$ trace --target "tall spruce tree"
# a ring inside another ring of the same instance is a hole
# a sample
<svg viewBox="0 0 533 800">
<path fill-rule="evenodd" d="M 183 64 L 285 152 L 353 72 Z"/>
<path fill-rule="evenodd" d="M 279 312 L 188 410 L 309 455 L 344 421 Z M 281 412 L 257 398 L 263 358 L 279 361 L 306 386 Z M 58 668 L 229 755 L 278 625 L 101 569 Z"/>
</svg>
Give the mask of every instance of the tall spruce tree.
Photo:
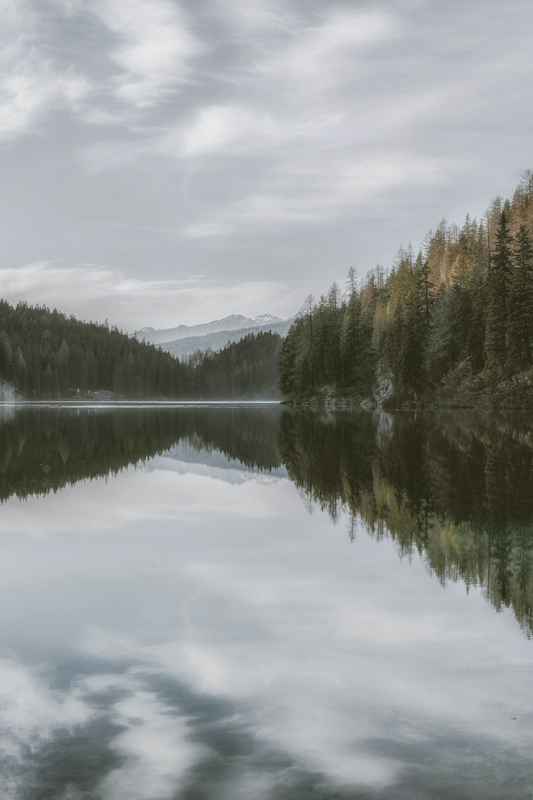
<svg viewBox="0 0 533 800">
<path fill-rule="evenodd" d="M 485 341 L 486 361 L 489 368 L 499 373 L 506 367 L 507 355 L 508 303 L 512 269 L 512 239 L 509 229 L 508 208 L 504 207 L 501 213 L 496 236 L 495 246 L 490 263 L 488 281 L 488 302 Z"/>
<path fill-rule="evenodd" d="M 361 321 L 361 304 L 354 269 L 350 268 L 348 275 L 347 300 L 342 323 L 342 374 L 344 383 L 356 389 L 361 389 L 362 374 L 360 333 Z"/>
<path fill-rule="evenodd" d="M 523 223 L 514 238 L 513 247 L 512 271 L 510 283 L 509 302 L 508 366 L 512 371 L 525 369 L 531 366 L 532 360 L 533 326 L 533 246 L 531 234 Z"/>
</svg>

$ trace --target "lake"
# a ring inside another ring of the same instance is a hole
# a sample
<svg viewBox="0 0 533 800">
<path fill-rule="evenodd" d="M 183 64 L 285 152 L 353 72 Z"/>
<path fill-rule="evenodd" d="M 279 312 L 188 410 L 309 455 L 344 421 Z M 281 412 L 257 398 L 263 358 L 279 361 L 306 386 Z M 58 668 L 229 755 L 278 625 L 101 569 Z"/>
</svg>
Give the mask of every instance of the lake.
<svg viewBox="0 0 533 800">
<path fill-rule="evenodd" d="M 3 800 L 246 800 L 329 798 L 367 800 L 531 798 L 533 794 L 533 641 L 533 418 L 527 414 L 408 413 L 312 414 L 270 405 L 0 408 L 0 795 Z"/>
</svg>

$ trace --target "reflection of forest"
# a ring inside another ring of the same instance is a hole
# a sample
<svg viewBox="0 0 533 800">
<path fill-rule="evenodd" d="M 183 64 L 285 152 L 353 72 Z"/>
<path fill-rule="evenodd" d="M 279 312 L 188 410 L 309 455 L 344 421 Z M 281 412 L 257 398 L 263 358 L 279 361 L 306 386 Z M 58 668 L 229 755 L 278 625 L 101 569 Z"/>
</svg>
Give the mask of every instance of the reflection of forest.
<svg viewBox="0 0 533 800">
<path fill-rule="evenodd" d="M 346 415 L 326 416 L 297 413 L 284 415 L 281 424 L 281 454 L 291 478 L 311 503 L 316 503 L 335 518 L 341 509 L 349 513 L 352 529 L 359 518 L 375 536 L 392 535 L 403 554 L 418 550 L 441 580 L 461 578 L 468 586 L 481 584 L 495 609 L 510 605 L 527 636 L 533 629 L 533 430 L 530 417 L 522 414 L 501 416 L 449 414 Z"/>
<path fill-rule="evenodd" d="M 533 428 L 528 415 L 396 414 L 321 415 L 270 407 L 162 408 L 96 409 L 26 408 L 0 419 L 0 500 L 56 491 L 80 480 L 109 475 L 179 444 L 201 450 L 218 451 L 252 469 L 276 469 L 284 463 L 290 476 L 311 506 L 317 504 L 335 519 L 341 510 L 348 512 L 352 530 L 360 519 L 374 536 L 392 535 L 403 554 L 418 550 L 442 581 L 461 579 L 468 585 L 482 585 L 494 607 L 511 606 L 528 636 L 533 629 Z"/>
<path fill-rule="evenodd" d="M 159 408 L 96 409 L 26 408 L 0 420 L 0 502 L 13 495 L 23 498 L 33 494 L 45 494 L 81 480 L 115 474 L 124 468 L 163 452 L 176 443 L 187 444 L 197 449 L 217 450 L 251 468 L 268 469 L 279 467 L 281 463 L 277 443 L 280 411 L 277 407 L 260 409 L 246 408 L 210 408 L 192 407 L 180 409 Z"/>
</svg>

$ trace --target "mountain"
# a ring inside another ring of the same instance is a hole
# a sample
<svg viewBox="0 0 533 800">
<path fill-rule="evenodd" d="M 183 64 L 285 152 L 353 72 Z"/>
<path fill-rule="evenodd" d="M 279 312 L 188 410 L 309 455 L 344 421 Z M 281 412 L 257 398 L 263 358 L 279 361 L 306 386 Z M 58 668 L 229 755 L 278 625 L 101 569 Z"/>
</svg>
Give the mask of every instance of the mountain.
<svg viewBox="0 0 533 800">
<path fill-rule="evenodd" d="M 224 348 L 227 344 L 239 341 L 251 333 L 266 332 L 270 331 L 285 337 L 295 317 L 284 320 L 270 314 L 263 314 L 252 319 L 241 315 L 231 315 L 219 320 L 193 326 L 180 325 L 174 328 L 160 329 L 146 328 L 136 331 L 136 336 L 139 340 L 151 343 L 178 358 L 188 356 L 198 351 L 204 352 L 208 350 L 218 351 Z"/>
<path fill-rule="evenodd" d="M 230 315 L 219 320 L 215 320 L 207 323 L 189 326 L 183 324 L 173 328 L 159 329 L 148 327 L 144 328 L 134 333 L 139 340 L 158 345 L 164 342 L 169 342 L 191 337 L 196 337 L 224 331 L 233 331 L 261 327 L 283 322 L 280 318 L 269 314 L 264 314 L 254 318 L 248 318 L 242 315 Z"/>
</svg>

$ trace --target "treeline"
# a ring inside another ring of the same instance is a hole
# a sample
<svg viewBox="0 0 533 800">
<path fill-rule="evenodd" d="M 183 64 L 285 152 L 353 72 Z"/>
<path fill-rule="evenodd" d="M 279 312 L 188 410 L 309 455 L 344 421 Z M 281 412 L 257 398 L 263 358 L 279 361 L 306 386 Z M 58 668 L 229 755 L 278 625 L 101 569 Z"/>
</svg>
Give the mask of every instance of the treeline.
<svg viewBox="0 0 533 800">
<path fill-rule="evenodd" d="M 280 406 L 251 408 L 244 407 L 220 408 L 181 407 L 177 410 L 170 406 L 154 408 L 114 408 L 107 406 L 103 408 L 66 409 L 57 407 L 21 408 L 7 418 L 0 417 L 0 504 L 14 495 L 20 498 L 57 491 L 82 480 L 114 475 L 131 465 L 168 451 L 175 445 L 187 445 L 197 450 L 216 450 L 252 469 L 271 470 L 281 465 L 278 443 Z"/>
<path fill-rule="evenodd" d="M 141 342 L 107 325 L 83 322 L 45 307 L 30 307 L 24 302 L 14 307 L 0 300 L 0 379 L 14 386 L 25 399 L 62 399 L 93 396 L 97 393 L 107 393 L 116 398 L 147 399 L 227 398 L 275 395 L 277 388 L 277 364 L 282 341 L 278 335 L 268 333 L 252 334 L 240 342 L 230 344 L 220 353 L 198 354 L 184 363 L 152 345 Z"/>
<path fill-rule="evenodd" d="M 278 334 L 269 332 L 250 333 L 238 342 L 230 343 L 219 352 L 195 353 L 187 362 L 190 372 L 190 385 L 189 392 L 192 397 L 233 399 L 238 398 L 256 398 L 267 399 L 279 396 L 278 379 L 278 363 L 283 339 Z"/>
<path fill-rule="evenodd" d="M 144 344 L 106 325 L 86 323 L 45 307 L 31 307 L 22 302 L 15 307 L 0 300 L 0 378 L 12 384 L 26 399 L 58 399 L 100 391 L 108 391 L 119 397 L 172 397 L 182 395 L 187 389 L 187 369 L 169 355 L 151 345 Z"/>
<path fill-rule="evenodd" d="M 292 326 L 282 348 L 280 360 L 280 386 L 284 394 L 297 400 L 314 396 L 326 387 L 368 396 L 379 383 L 391 382 L 395 400 L 406 401 L 433 397 L 438 387 L 453 378 L 476 391 L 505 380 L 515 385 L 517 398 L 529 396 L 533 388 L 530 370 L 533 363 L 533 173 L 526 172 L 511 201 L 497 198 L 479 222 L 468 217 L 461 228 L 442 221 L 435 232 L 429 232 L 419 253 L 402 248 L 390 272 L 378 266 L 359 283 L 352 268 L 349 273 L 346 291 L 342 294 L 336 283 L 317 303 L 309 296 L 300 316 Z"/>
</svg>

